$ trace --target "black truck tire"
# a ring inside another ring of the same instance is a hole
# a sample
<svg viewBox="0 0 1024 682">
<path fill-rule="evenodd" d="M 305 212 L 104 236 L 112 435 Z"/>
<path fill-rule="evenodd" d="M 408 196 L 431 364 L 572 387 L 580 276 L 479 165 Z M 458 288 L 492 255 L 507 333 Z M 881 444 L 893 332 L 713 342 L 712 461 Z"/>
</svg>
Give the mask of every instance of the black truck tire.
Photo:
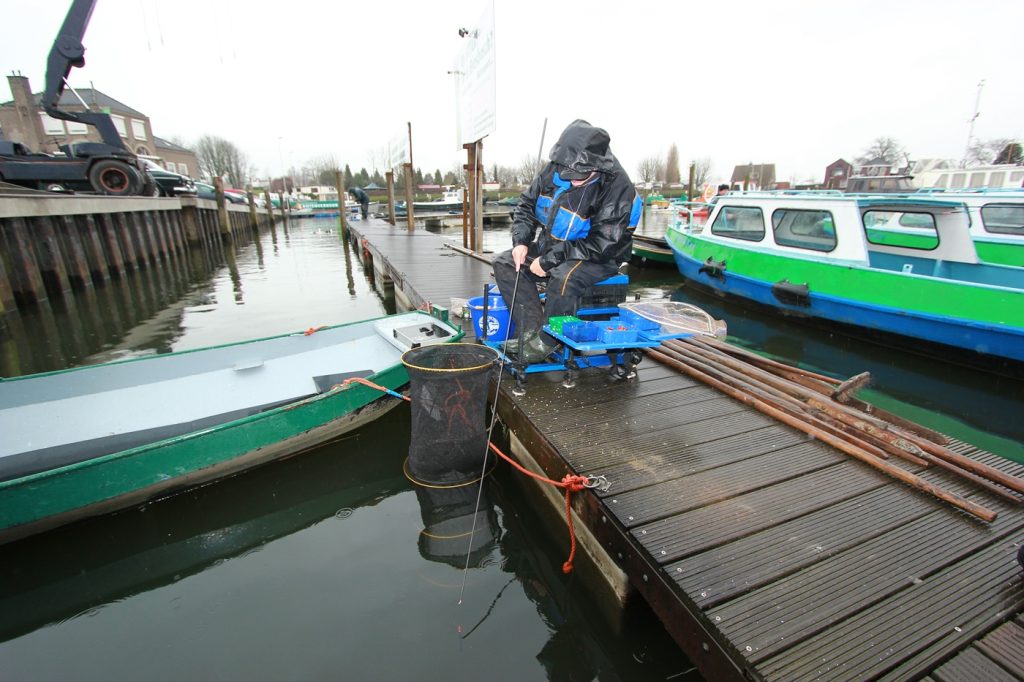
<svg viewBox="0 0 1024 682">
<path fill-rule="evenodd" d="M 140 172 L 126 163 L 115 159 L 102 159 L 93 164 L 89 171 L 89 180 L 92 187 L 97 193 L 116 196 L 132 196 L 137 195 L 142 191 L 144 182 Z"/>
</svg>

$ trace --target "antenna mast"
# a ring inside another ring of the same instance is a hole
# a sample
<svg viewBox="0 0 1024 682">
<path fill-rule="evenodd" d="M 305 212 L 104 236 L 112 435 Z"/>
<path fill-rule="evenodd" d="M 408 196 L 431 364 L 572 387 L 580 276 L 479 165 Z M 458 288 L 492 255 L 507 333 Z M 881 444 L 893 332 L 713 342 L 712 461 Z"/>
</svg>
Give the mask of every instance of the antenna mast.
<svg viewBox="0 0 1024 682">
<path fill-rule="evenodd" d="M 973 137 L 975 122 L 979 115 L 979 108 L 981 95 L 985 82 L 983 78 L 978 84 L 977 89 L 976 100 L 973 114 L 968 121 L 969 125 L 969 129 L 964 156 L 960 167 L 966 167 Z"/>
</svg>

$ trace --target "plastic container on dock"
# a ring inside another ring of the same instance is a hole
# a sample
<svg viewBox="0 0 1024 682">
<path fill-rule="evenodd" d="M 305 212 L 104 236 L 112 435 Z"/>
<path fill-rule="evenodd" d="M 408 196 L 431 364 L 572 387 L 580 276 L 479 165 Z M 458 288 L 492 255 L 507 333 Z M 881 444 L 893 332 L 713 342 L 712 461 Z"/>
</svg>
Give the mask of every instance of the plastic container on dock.
<svg viewBox="0 0 1024 682">
<path fill-rule="evenodd" d="M 619 317 L 620 321 L 626 325 L 635 328 L 640 331 L 653 331 L 660 330 L 661 326 L 660 323 L 653 321 L 631 310 L 624 308 L 620 308 Z"/>
<path fill-rule="evenodd" d="M 503 342 L 513 337 L 515 328 L 504 300 L 500 295 L 487 296 L 486 338 L 490 340 Z M 478 339 L 484 336 L 484 297 L 480 296 L 468 299 L 467 303 L 471 316 L 474 330 Z"/>
<path fill-rule="evenodd" d="M 636 328 L 628 327 L 622 324 L 613 323 L 611 324 L 606 323 L 601 325 L 599 340 L 605 344 L 611 344 L 632 343 L 637 341 L 639 332 Z"/>
<path fill-rule="evenodd" d="M 576 320 L 578 321 L 565 323 L 562 328 L 562 335 L 571 340 L 577 342 L 590 342 L 597 341 L 600 333 L 601 325 L 598 323 L 588 321 Z"/>
</svg>

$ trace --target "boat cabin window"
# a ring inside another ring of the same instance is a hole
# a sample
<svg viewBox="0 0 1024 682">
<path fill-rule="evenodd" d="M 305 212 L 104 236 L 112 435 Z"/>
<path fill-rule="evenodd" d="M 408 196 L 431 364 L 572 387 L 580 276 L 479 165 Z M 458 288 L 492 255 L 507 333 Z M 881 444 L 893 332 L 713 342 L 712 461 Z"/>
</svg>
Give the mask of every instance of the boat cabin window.
<svg viewBox="0 0 1024 682">
<path fill-rule="evenodd" d="M 988 185 L 990 187 L 1002 187 L 1005 181 L 1005 172 L 1001 171 L 997 172 L 991 172 Z"/>
<path fill-rule="evenodd" d="M 826 252 L 834 250 L 837 244 L 832 212 L 821 210 L 787 209 L 777 209 L 772 214 L 772 223 L 775 241 L 778 245 L 809 249 Z"/>
<path fill-rule="evenodd" d="M 1017 235 L 1024 236 L 1024 205 L 1018 204 L 986 204 L 981 209 L 981 214 L 983 226 L 986 231 L 993 233 Z"/>
<path fill-rule="evenodd" d="M 762 211 L 757 207 L 735 206 L 722 206 L 719 210 L 710 230 L 714 235 L 751 241 L 761 241 L 765 234 L 765 228 Z"/>
<path fill-rule="evenodd" d="M 986 172 L 973 172 L 970 176 L 970 180 L 969 187 L 986 187 Z"/>
<path fill-rule="evenodd" d="M 965 184 L 966 180 L 966 173 L 956 173 L 952 175 L 950 184 L 950 188 L 963 188 Z"/>
<path fill-rule="evenodd" d="M 928 250 L 932 250 L 938 247 L 939 241 L 934 215 L 926 212 L 912 212 L 869 210 L 863 213 L 863 221 L 867 240 L 871 244 Z"/>
<path fill-rule="evenodd" d="M 1012 187 L 1016 183 L 1020 183 L 1024 182 L 1024 172 L 1011 172 L 1010 177 L 1010 183 Z"/>
</svg>

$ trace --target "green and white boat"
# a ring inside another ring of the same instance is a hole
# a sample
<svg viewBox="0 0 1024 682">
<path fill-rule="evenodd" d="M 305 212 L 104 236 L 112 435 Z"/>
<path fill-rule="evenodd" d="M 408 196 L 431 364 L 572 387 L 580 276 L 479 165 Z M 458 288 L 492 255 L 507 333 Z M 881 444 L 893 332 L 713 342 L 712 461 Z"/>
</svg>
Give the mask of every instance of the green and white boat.
<svg viewBox="0 0 1024 682">
<path fill-rule="evenodd" d="M 399 357 L 412 346 L 457 341 L 463 331 L 424 313 L 412 312 L 361 322 L 238 343 L 0 380 L 0 544 L 89 516 L 118 510 L 295 454 L 331 440 L 385 413 L 400 401 L 380 389 L 395 391 L 408 382 L 408 374 Z"/>
<path fill-rule="evenodd" d="M 753 301 L 790 315 L 846 325 L 874 337 L 919 351 L 936 352 L 952 360 L 1019 372 L 1024 359 L 1024 268 L 981 262 L 967 228 L 967 208 L 961 199 L 899 196 L 848 196 L 763 192 L 723 196 L 703 229 L 677 224 L 666 236 L 682 276 L 704 288 Z M 919 244 L 887 242 L 897 225 L 926 240 Z M 881 224 L 890 228 L 883 239 L 871 231 Z"/>
<path fill-rule="evenodd" d="M 921 190 L 916 195 L 903 195 L 907 198 L 920 198 L 921 194 L 944 200 L 962 202 L 966 208 L 969 221 L 968 228 L 980 261 L 986 263 L 1024 267 L 1024 192 L 1011 190 Z M 912 214 L 903 214 L 865 224 L 870 242 L 930 250 L 937 244 L 937 237 L 928 220 Z"/>
</svg>

